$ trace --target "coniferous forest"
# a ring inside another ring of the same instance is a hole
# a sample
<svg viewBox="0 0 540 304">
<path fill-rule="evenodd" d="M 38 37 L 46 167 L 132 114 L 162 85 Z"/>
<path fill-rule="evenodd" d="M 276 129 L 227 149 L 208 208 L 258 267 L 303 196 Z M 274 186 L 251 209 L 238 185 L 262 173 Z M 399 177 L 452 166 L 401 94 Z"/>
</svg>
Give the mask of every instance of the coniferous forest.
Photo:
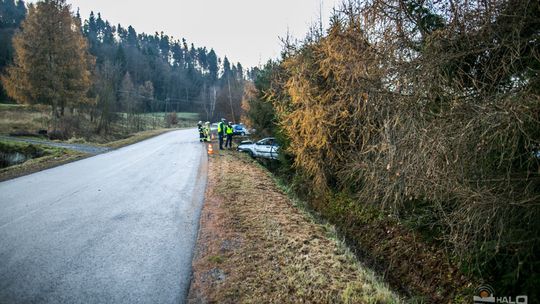
<svg viewBox="0 0 540 304">
<path fill-rule="evenodd" d="M 137 32 L 131 25 L 114 24 L 93 11 L 89 16 L 81 16 L 77 9 L 71 7 L 63 0 L 49 0 L 27 5 L 21 0 L 1 0 L 0 5 L 0 74 L 4 76 L 0 89 L 0 102 L 50 105 L 56 118 L 66 117 L 68 112 L 74 113 L 78 111 L 87 114 L 96 125 L 97 133 L 107 133 L 113 121 L 123 118 L 136 126 L 136 114 L 163 112 L 198 112 L 201 119 L 211 121 L 223 117 L 233 121 L 239 121 L 241 113 L 241 101 L 245 77 L 249 74 L 240 63 L 232 63 L 226 56 L 220 57 L 212 48 L 197 46 L 183 38 L 170 36 L 163 32 L 150 34 Z M 54 22 L 61 20 L 71 25 L 62 30 L 54 26 Z M 57 57 L 54 70 L 43 56 Z M 67 83 L 75 78 L 80 83 Z M 47 78 L 48 83 L 43 83 L 43 78 Z M 78 32 L 72 34 L 73 27 Z"/>
</svg>

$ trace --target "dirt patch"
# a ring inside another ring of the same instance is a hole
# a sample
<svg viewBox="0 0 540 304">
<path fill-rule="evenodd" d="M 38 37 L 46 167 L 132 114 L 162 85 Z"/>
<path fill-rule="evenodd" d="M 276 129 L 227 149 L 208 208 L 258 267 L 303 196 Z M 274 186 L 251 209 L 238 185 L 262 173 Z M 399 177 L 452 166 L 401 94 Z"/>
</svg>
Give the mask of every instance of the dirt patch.
<svg viewBox="0 0 540 304">
<path fill-rule="evenodd" d="M 243 155 L 229 151 L 223 151 L 218 155 L 211 157 L 209 164 L 209 176 L 205 204 L 201 216 L 198 243 L 193 264 L 194 273 L 188 301 L 192 303 L 396 303 L 401 301 L 368 270 L 357 262 L 352 253 L 335 238 L 335 231 L 332 227 L 318 224 L 294 205 L 287 195 L 278 189 L 274 181 L 265 170 Z"/>
</svg>

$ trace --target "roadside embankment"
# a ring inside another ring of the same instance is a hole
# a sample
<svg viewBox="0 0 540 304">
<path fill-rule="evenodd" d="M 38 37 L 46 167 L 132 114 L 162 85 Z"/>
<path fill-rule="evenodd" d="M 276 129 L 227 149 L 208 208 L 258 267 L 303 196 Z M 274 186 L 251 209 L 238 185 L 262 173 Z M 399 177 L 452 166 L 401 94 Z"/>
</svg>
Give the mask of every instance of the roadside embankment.
<svg viewBox="0 0 540 304">
<path fill-rule="evenodd" d="M 89 154 L 78 151 L 57 147 L 21 142 L 16 142 L 4 140 L 0 142 L 0 160 L 2 164 L 0 171 L 0 182 L 46 169 L 71 162 L 89 156 Z"/>
<path fill-rule="evenodd" d="M 294 201 L 281 191 L 267 171 L 245 156 L 229 151 L 221 151 L 218 155 L 210 156 L 208 184 L 205 203 L 201 216 L 198 243 L 193 263 L 194 271 L 188 303 L 399 303 L 400 299 L 368 269 L 359 263 L 351 252 L 337 239 L 333 227 L 316 223 L 309 215 L 296 206 Z"/>
</svg>

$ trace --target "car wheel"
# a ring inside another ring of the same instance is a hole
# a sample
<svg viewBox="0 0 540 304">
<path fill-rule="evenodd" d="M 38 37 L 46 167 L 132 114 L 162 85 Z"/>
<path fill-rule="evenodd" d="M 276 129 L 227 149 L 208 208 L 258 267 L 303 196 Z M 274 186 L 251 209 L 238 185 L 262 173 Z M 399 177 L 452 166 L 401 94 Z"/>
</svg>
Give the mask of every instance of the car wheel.
<svg viewBox="0 0 540 304">
<path fill-rule="evenodd" d="M 254 151 L 248 150 L 248 153 L 251 158 L 255 158 L 255 156 L 253 152 Z"/>
</svg>

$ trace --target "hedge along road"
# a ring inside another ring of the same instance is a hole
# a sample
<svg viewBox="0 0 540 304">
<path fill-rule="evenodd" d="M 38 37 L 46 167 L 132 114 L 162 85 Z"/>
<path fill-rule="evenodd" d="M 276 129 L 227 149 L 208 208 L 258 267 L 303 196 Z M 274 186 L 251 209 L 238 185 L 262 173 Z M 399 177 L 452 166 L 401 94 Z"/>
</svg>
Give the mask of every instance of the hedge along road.
<svg viewBox="0 0 540 304">
<path fill-rule="evenodd" d="M 199 143 L 196 129 L 171 132 L 124 148 L 16 179 L 0 183 L 0 303 L 184 303 L 190 281 L 192 253 L 196 238 L 206 182 L 207 157 L 203 145 Z"/>
</svg>

